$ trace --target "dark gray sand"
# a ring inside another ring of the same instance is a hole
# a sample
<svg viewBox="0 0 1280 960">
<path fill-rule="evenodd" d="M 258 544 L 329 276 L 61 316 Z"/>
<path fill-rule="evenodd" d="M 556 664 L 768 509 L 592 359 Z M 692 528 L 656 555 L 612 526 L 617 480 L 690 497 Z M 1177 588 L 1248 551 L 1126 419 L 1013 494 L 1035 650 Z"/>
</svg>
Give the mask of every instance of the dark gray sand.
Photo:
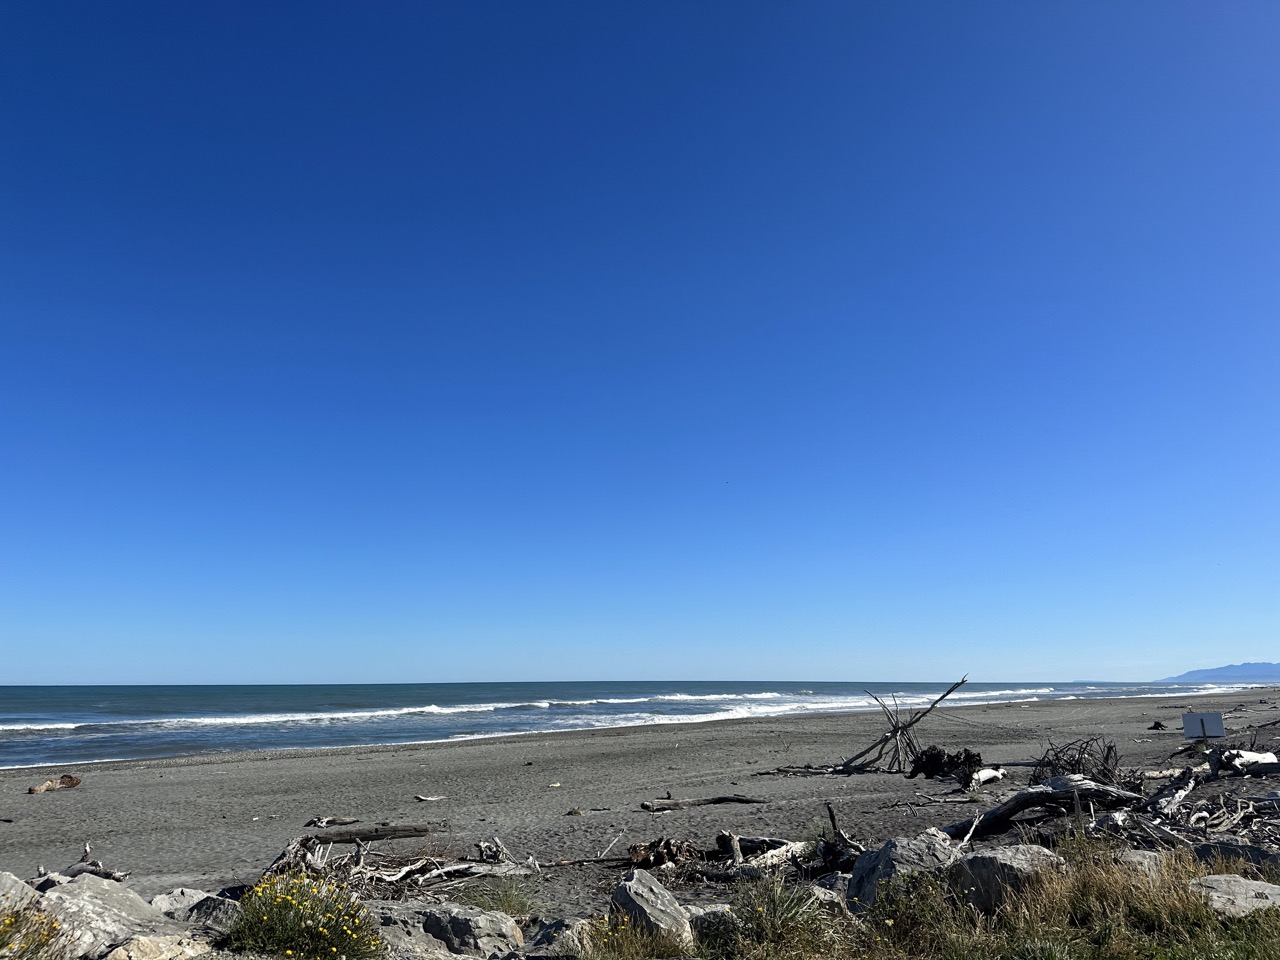
<svg viewBox="0 0 1280 960">
<path fill-rule="evenodd" d="M 920 793 L 943 795 L 953 786 L 883 773 L 841 777 L 764 777 L 755 773 L 782 765 L 835 763 L 870 743 L 886 728 L 880 714 L 865 713 L 654 726 L 403 746 L 267 753 L 0 771 L 0 869 L 28 878 L 42 865 L 54 871 L 77 860 L 86 839 L 108 867 L 131 872 L 128 884 L 146 897 L 181 885 L 210 890 L 253 879 L 316 816 L 357 817 L 364 823 L 436 823 L 439 829 L 426 838 L 382 846 L 398 850 L 465 856 L 476 842 L 496 836 L 519 858 L 532 856 L 543 862 L 596 856 L 613 842 L 612 854 L 663 835 L 711 848 L 718 830 L 805 839 L 826 823 L 826 802 L 831 802 L 845 831 L 868 844 L 959 820 L 976 808 L 953 805 L 893 806 Z M 1183 740 L 1179 721 L 1184 708 L 1227 711 L 1227 731 L 1280 718 L 1275 688 L 1196 698 L 1051 701 L 938 709 L 917 728 L 921 745 L 979 749 L 988 763 L 1033 760 L 1050 740 L 1061 744 L 1080 737 L 1103 735 L 1116 741 L 1126 766 L 1161 768 Z M 616 870 L 548 867 L 540 884 L 548 913 L 585 915 L 603 909 Z M 658 815 L 641 811 L 640 802 L 669 792 L 678 799 L 740 793 L 768 800 L 767 804 L 705 806 Z M 28 796 L 26 788 L 70 771 L 84 778 L 76 789 Z M 1026 784 L 1030 770 L 1015 767 L 999 790 Z M 1171 727 L 1167 733 L 1146 730 L 1158 718 Z M 415 794 L 445 799 L 418 802 Z"/>
</svg>

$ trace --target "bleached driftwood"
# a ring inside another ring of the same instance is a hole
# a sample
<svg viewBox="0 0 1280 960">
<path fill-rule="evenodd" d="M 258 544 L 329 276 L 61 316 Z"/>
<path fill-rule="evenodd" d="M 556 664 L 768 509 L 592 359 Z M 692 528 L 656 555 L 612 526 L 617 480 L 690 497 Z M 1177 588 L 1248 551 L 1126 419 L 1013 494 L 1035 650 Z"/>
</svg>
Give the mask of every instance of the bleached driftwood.
<svg viewBox="0 0 1280 960">
<path fill-rule="evenodd" d="M 663 812 L 704 805 L 727 804 L 764 804 L 766 800 L 744 796 L 740 794 L 690 799 L 672 799 L 669 792 L 667 797 L 652 801 L 645 801 L 640 804 L 642 810 L 650 812 Z"/>
<path fill-rule="evenodd" d="M 1276 754 L 1272 752 L 1259 752 L 1236 749 L 1224 751 L 1221 756 L 1221 761 L 1223 765 L 1237 773 L 1253 773 L 1255 767 L 1276 767 L 1278 763 Z"/>
<path fill-rule="evenodd" d="M 998 782 L 1006 777 L 1006 772 L 998 766 L 994 767 L 977 770 L 970 778 L 966 789 L 971 790 L 975 790 L 988 783 Z"/>
<path fill-rule="evenodd" d="M 106 867 L 101 861 L 91 858 L 91 844 L 86 840 L 80 860 L 61 871 L 62 877 L 73 878 L 79 875 L 86 874 L 113 881 L 122 882 L 129 877 L 129 872 L 113 871 Z M 38 870 L 38 876 L 47 876 L 48 872 L 42 865 Z"/>
<path fill-rule="evenodd" d="M 329 827 L 349 825 L 359 823 L 358 818 L 324 816 L 317 816 L 305 823 L 304 827 L 328 828 Z"/>
<path fill-rule="evenodd" d="M 83 782 L 80 778 L 66 773 L 56 780 L 46 780 L 42 784 L 28 788 L 28 794 L 40 794 L 52 791 L 75 788 Z"/>
<path fill-rule="evenodd" d="M 1188 768 L 1144 803 L 1144 808 L 1167 818 L 1173 815 L 1177 808 L 1191 791 L 1200 784 L 1200 777 L 1190 768 Z"/>
<path fill-rule="evenodd" d="M 1071 774 L 1061 777 L 1051 777 L 1042 784 L 1024 789 L 992 809 L 942 828 L 943 832 L 953 839 L 975 836 L 983 836 L 999 832 L 1008 826 L 1013 817 L 1028 810 L 1047 807 L 1072 808 L 1081 803 L 1091 803 L 1104 808 L 1133 805 L 1145 799 L 1142 795 L 1111 786 L 1096 783 L 1078 774 Z"/>
</svg>

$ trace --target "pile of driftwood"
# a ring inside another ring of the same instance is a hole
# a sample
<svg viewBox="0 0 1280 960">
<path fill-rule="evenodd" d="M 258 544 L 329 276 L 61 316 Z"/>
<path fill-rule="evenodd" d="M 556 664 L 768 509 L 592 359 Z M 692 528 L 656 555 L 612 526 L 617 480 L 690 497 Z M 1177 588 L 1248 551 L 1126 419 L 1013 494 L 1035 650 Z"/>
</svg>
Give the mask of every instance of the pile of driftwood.
<svg viewBox="0 0 1280 960">
<path fill-rule="evenodd" d="M 476 844 L 477 857 L 457 860 L 427 855 L 407 856 L 375 849 L 369 845 L 375 841 L 425 837 L 440 829 L 440 824 L 372 825 L 295 837 L 264 872 L 264 876 L 299 871 L 344 883 L 362 898 L 401 900 L 429 893 L 442 893 L 460 884 L 479 877 L 535 874 L 541 867 L 531 859 L 522 863 L 511 854 L 497 837 Z M 316 818 L 312 823 L 331 823 L 343 818 Z"/>
</svg>

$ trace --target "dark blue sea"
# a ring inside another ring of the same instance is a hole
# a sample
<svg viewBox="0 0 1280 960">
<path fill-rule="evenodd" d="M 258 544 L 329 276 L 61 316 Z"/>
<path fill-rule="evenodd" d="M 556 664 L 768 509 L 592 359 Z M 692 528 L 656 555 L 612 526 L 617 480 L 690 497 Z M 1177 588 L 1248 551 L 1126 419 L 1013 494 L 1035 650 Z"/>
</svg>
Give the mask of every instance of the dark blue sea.
<svg viewBox="0 0 1280 960">
<path fill-rule="evenodd" d="M 947 683 L 777 682 L 547 682 L 523 683 L 158 686 L 0 686 L 0 767 L 7 767 L 182 756 L 265 749 L 308 748 L 422 742 L 512 734 L 742 718 L 849 712 L 876 709 L 868 692 L 911 706 L 924 704 L 944 690 Z M 954 704 L 1109 697 L 1184 696 L 1237 688 L 1204 684 L 970 683 L 947 701 Z"/>
</svg>

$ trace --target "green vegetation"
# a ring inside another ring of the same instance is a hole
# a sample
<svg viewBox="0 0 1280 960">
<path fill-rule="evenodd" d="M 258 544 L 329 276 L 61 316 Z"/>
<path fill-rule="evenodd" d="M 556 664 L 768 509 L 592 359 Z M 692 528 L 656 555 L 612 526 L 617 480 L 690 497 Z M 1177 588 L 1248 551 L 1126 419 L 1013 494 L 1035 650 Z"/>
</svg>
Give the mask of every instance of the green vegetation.
<svg viewBox="0 0 1280 960">
<path fill-rule="evenodd" d="M 687 947 L 674 937 L 653 933 L 633 925 L 625 914 L 616 914 L 593 921 L 586 939 L 586 960 L 648 960 L 690 956 Z"/>
<path fill-rule="evenodd" d="M 5 901 L 0 901 L 0 960 L 60 960 L 69 953 L 68 943 L 60 928 L 59 923 L 46 913 L 34 907 L 10 909 Z"/>
<path fill-rule="evenodd" d="M 226 938 L 226 946 L 233 950 L 255 951 L 298 960 L 315 960 L 319 958 L 344 958 L 348 960 L 366 960 L 383 953 L 383 945 L 377 934 L 377 924 L 365 908 L 345 887 L 298 872 L 264 878 L 241 900 L 242 916 Z"/>
<path fill-rule="evenodd" d="M 504 913 L 516 918 L 526 918 L 538 912 L 539 906 L 536 883 L 529 878 L 521 876 L 494 876 L 464 888 L 449 897 L 455 902 Z"/>
<path fill-rule="evenodd" d="M 1112 848 L 1088 842 L 1076 842 L 1059 851 L 1069 863 L 1063 874 L 1046 874 L 991 915 L 976 911 L 940 877 L 916 876 L 888 887 L 868 912 L 851 918 L 810 898 L 807 888 L 767 877 L 740 890 L 729 912 L 701 926 L 694 950 L 632 930 L 622 921 L 601 922 L 590 960 L 632 960 L 691 955 L 711 960 L 1062 960 L 1276 960 L 1280 955 L 1280 909 L 1266 910 L 1244 918 L 1220 917 L 1188 885 L 1193 877 L 1218 872 L 1252 873 L 1247 864 L 1202 864 L 1185 854 L 1167 853 L 1158 872 L 1151 876 L 1117 862 Z"/>
<path fill-rule="evenodd" d="M 1280 952 L 1280 910 L 1271 910 L 1240 919 L 1219 918 L 1187 885 L 1193 877 L 1211 872 L 1188 856 L 1167 853 L 1159 872 L 1151 877 L 1116 862 L 1113 851 L 1099 844 L 1077 843 L 1059 851 L 1069 860 L 1065 874 L 1044 874 L 1033 885 L 990 916 L 967 907 L 939 878 L 916 877 L 894 887 L 864 918 L 865 935 L 855 955 L 880 960 L 957 960 L 972 957 L 1012 960 L 1273 960 Z"/>
</svg>

